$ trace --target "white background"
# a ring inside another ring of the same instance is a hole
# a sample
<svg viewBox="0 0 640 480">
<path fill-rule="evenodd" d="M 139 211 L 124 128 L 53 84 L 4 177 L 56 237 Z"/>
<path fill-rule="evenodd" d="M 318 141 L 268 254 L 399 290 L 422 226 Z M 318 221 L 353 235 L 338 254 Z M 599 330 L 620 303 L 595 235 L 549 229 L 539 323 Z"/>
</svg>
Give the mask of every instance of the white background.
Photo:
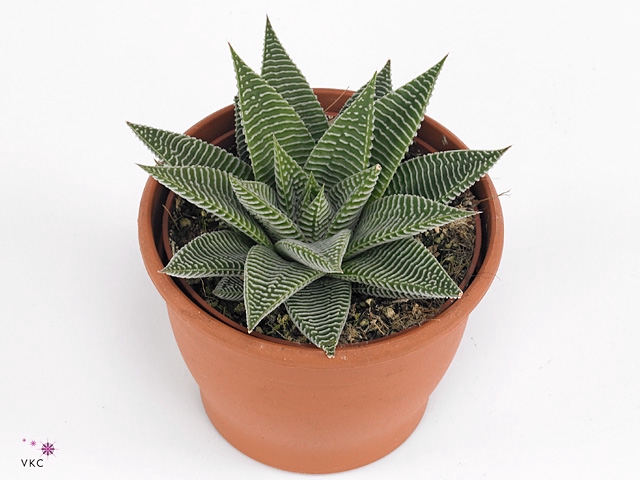
<svg viewBox="0 0 640 480">
<path fill-rule="evenodd" d="M 640 173 L 637 143 L 639 123 L 638 10 L 628 1 L 585 2 L 431 1 L 354 2 L 146 1 L 73 2 L 3 1 L 0 16 L 0 258 L 0 478 L 103 479 L 291 479 L 303 477 L 263 466 L 231 448 L 208 422 L 192 380 L 175 345 L 163 302 L 146 275 L 138 250 L 136 215 L 146 176 L 135 164 L 152 162 L 152 157 L 124 124 L 126 120 L 181 132 L 204 116 L 230 103 L 236 89 L 227 41 L 257 70 L 260 62 L 265 15 L 313 87 L 357 88 L 391 57 L 396 88 L 449 54 L 427 113 L 448 127 L 472 148 L 513 147 L 490 173 L 502 197 L 506 226 L 505 250 L 499 276 L 481 305 L 472 314 L 459 351 L 414 434 L 398 450 L 371 465 L 331 478 L 474 479 L 631 479 L 639 476 L 640 386 L 640 316 L 637 311 L 639 277 L 637 184 Z M 20 459 L 38 456 L 22 439 L 55 442 L 56 452 L 41 469 L 21 467 Z"/>
</svg>

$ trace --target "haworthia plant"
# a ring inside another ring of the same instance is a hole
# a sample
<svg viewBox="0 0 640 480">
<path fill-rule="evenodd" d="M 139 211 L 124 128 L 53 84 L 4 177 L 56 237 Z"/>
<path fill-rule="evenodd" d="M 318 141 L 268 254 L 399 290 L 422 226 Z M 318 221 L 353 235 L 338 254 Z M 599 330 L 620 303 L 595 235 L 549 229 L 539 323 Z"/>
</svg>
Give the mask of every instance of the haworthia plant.
<svg viewBox="0 0 640 480">
<path fill-rule="evenodd" d="M 229 225 L 231 229 L 204 233 L 177 252 L 161 272 L 178 277 L 222 277 L 213 293 L 223 299 L 244 301 L 249 333 L 273 310 L 284 304 L 292 321 L 309 340 L 333 357 L 350 308 L 352 291 L 393 298 L 456 298 L 463 294 L 434 256 L 413 236 L 475 213 L 446 205 L 482 177 L 506 150 L 466 150 L 432 153 L 403 161 L 421 122 L 444 59 L 399 89 L 392 90 L 390 62 L 349 99 L 336 118 L 329 122 L 308 83 L 284 49 L 267 20 L 262 69 L 258 75 L 231 49 L 239 93 L 234 98 L 237 157 L 219 148 L 184 135 L 135 124 L 129 126 L 157 157 L 156 165 L 141 167 L 159 182 Z"/>
</svg>

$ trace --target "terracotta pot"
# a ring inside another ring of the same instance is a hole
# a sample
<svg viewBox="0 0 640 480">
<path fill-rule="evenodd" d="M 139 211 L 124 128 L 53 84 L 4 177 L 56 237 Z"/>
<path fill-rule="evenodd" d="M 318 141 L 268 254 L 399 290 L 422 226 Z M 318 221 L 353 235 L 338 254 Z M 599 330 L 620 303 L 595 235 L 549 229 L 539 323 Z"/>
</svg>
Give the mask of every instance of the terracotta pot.
<svg viewBox="0 0 640 480">
<path fill-rule="evenodd" d="M 248 334 L 226 323 L 218 312 L 208 313 L 191 300 L 172 278 L 158 272 L 166 263 L 161 234 L 162 217 L 168 191 L 152 179 L 147 182 L 141 201 L 138 221 L 140 246 L 147 271 L 166 303 L 175 338 L 186 363 L 199 386 L 205 410 L 219 433 L 241 451 L 259 461 L 281 469 L 310 473 L 327 473 L 352 469 L 374 461 L 391 452 L 407 438 L 420 422 L 430 395 L 444 375 L 459 345 L 469 314 L 485 294 L 496 275 L 503 248 L 503 222 L 500 204 L 492 181 L 486 176 L 472 188 L 477 198 L 484 199 L 480 206 L 483 238 L 478 268 L 463 296 L 430 322 L 380 340 L 338 347 L 335 359 L 329 359 L 320 349 Z M 187 134 L 224 146 L 233 144 L 233 106 L 228 106 L 197 123 Z M 422 147 L 430 151 L 467 148 L 458 138 L 432 119 L 426 117 L 417 136 Z M 337 111 L 351 93 L 329 89 L 315 89 L 317 95 L 325 110 Z"/>
</svg>

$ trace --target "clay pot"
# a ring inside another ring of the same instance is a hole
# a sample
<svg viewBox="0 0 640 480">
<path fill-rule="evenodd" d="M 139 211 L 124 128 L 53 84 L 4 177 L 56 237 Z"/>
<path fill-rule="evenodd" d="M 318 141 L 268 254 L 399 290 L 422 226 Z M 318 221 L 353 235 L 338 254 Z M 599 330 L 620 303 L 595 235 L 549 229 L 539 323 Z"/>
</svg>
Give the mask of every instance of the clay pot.
<svg viewBox="0 0 640 480">
<path fill-rule="evenodd" d="M 482 244 L 475 274 L 461 299 L 454 302 L 432 321 L 386 338 L 337 348 L 335 358 L 329 360 L 321 349 L 248 334 L 240 327 L 229 325 L 218 311 L 209 313 L 192 301 L 173 278 L 158 272 L 166 263 L 160 227 L 169 191 L 150 178 L 143 192 L 138 219 L 140 248 L 147 271 L 166 303 L 175 338 L 185 361 L 200 388 L 202 401 L 207 414 L 220 434 L 241 451 L 260 462 L 286 470 L 309 473 L 328 473 L 352 469 L 374 461 L 391 452 L 407 438 L 420 422 L 430 395 L 444 375 L 459 345 L 469 314 L 485 294 L 496 275 L 503 248 L 503 218 L 498 196 L 487 175 L 472 188 L 477 198 L 481 199 Z M 232 145 L 234 134 L 233 106 L 228 106 L 204 119 L 188 130 L 187 134 L 224 146 Z M 418 134 L 419 144 L 428 151 L 467 148 L 458 138 L 432 119 L 425 117 Z M 325 110 L 337 112 L 349 95 L 341 90 L 315 89 L 317 95 Z"/>
</svg>

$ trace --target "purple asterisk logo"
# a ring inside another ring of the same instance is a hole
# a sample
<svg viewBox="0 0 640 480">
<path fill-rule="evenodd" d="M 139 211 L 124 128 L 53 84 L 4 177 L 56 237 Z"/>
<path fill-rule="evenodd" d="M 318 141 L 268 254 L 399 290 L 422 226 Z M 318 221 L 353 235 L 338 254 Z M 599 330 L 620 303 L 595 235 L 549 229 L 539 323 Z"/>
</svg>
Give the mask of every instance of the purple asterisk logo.
<svg viewBox="0 0 640 480">
<path fill-rule="evenodd" d="M 42 451 L 42 455 L 46 455 L 48 458 L 50 455 L 54 455 L 55 448 L 53 443 L 49 443 L 47 440 L 47 442 L 42 444 L 41 451 Z"/>
</svg>

